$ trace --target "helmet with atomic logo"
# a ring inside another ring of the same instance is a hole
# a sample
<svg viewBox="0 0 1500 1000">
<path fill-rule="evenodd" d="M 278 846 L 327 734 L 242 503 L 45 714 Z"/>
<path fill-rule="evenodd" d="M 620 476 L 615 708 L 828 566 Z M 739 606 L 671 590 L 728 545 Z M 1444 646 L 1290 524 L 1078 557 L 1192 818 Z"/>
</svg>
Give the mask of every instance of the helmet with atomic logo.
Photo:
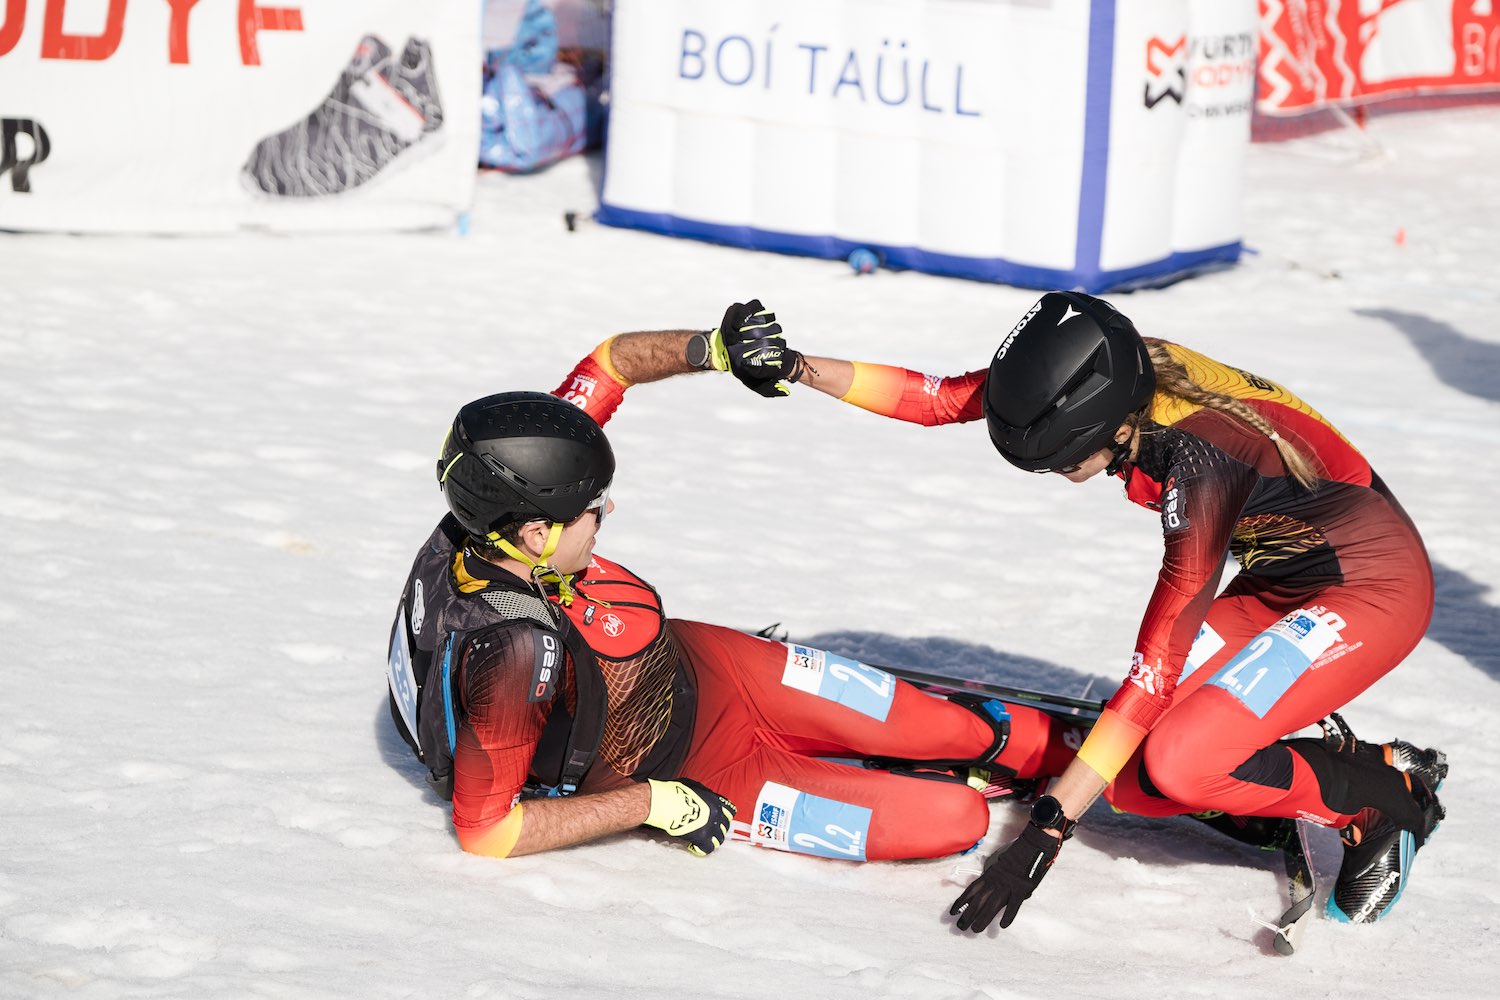
<svg viewBox="0 0 1500 1000">
<path fill-rule="evenodd" d="M 1152 398 L 1156 378 L 1145 345 L 1130 320 L 1104 301 L 1084 293 L 1055 291 L 1044 295 L 1002 341 L 991 364 L 984 391 L 983 407 L 992 443 L 1009 462 L 1025 471 L 1046 472 L 1075 465 L 1111 444 L 1122 421 Z"/>
</svg>

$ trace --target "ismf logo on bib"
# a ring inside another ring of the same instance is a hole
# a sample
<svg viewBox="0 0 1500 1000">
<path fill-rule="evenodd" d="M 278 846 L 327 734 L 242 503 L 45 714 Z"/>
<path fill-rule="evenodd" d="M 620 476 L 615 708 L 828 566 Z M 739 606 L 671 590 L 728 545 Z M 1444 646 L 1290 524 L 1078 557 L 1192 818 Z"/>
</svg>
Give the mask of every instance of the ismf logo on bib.
<svg viewBox="0 0 1500 1000">
<path fill-rule="evenodd" d="M 1254 638 L 1221 668 L 1208 683 L 1229 692 L 1262 718 L 1323 653 L 1339 640 L 1343 620 L 1326 612 L 1321 615 L 1311 609 L 1299 609 L 1290 613 Z"/>
<path fill-rule="evenodd" d="M 824 857 L 865 861 L 872 809 L 809 794 L 769 780 L 762 787 L 753 812 L 750 833 L 751 842 L 764 847 Z"/>
<path fill-rule="evenodd" d="M 895 680 L 892 675 L 854 660 L 811 647 L 785 642 L 788 652 L 782 681 L 785 685 L 837 703 L 883 722 L 887 717 L 895 692 Z"/>
</svg>

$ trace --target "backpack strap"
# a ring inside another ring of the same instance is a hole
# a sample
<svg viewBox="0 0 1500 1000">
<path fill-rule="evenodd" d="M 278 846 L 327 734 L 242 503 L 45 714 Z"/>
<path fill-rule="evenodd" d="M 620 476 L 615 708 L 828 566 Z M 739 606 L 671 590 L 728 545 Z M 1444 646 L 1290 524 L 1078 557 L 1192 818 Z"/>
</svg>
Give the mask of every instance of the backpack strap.
<svg viewBox="0 0 1500 1000">
<path fill-rule="evenodd" d="M 529 790 L 532 794 L 565 796 L 576 792 L 596 758 L 602 740 L 608 707 L 607 684 L 592 649 L 564 616 L 559 616 L 561 620 L 556 627 L 568 651 L 575 670 L 576 715 L 570 715 L 560 698 L 549 715 L 530 769 L 537 780 Z"/>
</svg>

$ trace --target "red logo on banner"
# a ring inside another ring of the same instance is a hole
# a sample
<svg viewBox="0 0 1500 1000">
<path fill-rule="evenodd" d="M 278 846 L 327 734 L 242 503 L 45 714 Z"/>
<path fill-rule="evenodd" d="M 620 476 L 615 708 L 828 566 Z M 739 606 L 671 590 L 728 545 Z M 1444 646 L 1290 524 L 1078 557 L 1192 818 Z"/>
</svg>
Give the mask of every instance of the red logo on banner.
<svg viewBox="0 0 1500 1000">
<path fill-rule="evenodd" d="M 1181 36 L 1170 44 L 1154 36 L 1147 41 L 1146 66 L 1148 75 L 1144 91 L 1144 104 L 1149 110 L 1168 97 L 1181 105 L 1186 89 L 1185 52 L 1187 40 L 1186 36 Z"/>
<path fill-rule="evenodd" d="M 67 0 L 39 0 L 45 4 L 40 54 L 45 59 L 92 61 L 108 60 L 117 51 L 122 39 L 128 0 L 109 0 L 98 34 L 68 33 L 63 25 Z M 260 65 L 257 37 L 261 31 L 303 31 L 301 9 L 296 7 L 261 7 L 253 0 L 238 0 L 237 24 L 243 65 Z M 201 0 L 166 0 L 171 9 L 168 37 L 168 59 L 173 64 L 188 64 L 188 23 L 191 11 Z M 4 15 L 0 22 L 0 58 L 14 49 L 24 28 L 27 0 L 3 0 Z"/>
</svg>

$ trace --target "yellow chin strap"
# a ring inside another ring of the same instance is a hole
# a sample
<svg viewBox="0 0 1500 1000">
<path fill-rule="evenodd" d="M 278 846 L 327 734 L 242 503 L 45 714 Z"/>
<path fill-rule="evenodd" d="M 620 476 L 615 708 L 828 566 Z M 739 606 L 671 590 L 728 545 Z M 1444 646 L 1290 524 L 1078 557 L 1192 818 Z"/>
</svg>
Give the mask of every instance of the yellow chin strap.
<svg viewBox="0 0 1500 1000">
<path fill-rule="evenodd" d="M 562 574 L 547 562 L 556 549 L 565 525 L 559 522 L 552 522 L 546 543 L 537 560 L 532 559 L 511 543 L 501 538 L 498 532 L 490 532 L 486 539 L 508 556 L 530 567 L 533 580 L 540 583 L 556 585 L 559 602 L 566 607 L 570 607 L 575 596 L 571 584 L 573 576 Z"/>
</svg>

